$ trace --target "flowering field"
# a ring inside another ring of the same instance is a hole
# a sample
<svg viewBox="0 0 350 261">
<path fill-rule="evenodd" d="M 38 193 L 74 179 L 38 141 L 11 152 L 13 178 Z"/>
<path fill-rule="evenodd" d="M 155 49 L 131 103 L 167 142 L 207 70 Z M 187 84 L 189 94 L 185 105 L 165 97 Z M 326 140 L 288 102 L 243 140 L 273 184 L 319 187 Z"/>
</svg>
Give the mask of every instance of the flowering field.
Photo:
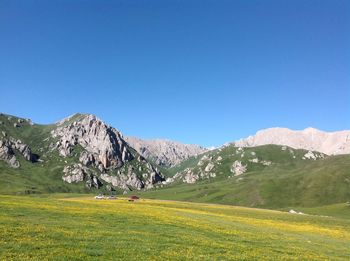
<svg viewBox="0 0 350 261">
<path fill-rule="evenodd" d="M 296 215 L 275 211 L 218 205 L 152 200 L 141 200 L 134 202 L 120 199 L 114 200 L 96 200 L 89 197 L 70 198 L 56 197 L 39 198 L 33 197 L 0 196 L 0 260 L 188 260 L 307 260 L 350 260 L 350 221 L 345 219 L 303 215 Z"/>
</svg>

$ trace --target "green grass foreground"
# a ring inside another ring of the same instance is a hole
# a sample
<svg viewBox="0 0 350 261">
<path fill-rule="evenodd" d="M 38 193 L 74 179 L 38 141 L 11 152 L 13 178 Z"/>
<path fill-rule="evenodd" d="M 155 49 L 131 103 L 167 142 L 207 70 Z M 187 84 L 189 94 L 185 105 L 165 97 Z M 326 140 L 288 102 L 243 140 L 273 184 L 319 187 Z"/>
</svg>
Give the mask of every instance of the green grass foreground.
<svg viewBox="0 0 350 261">
<path fill-rule="evenodd" d="M 141 199 L 137 202 L 129 202 L 123 199 L 111 200 L 96 200 L 90 197 L 67 198 L 60 195 L 48 197 L 10 196 L 0 196 L 0 260 L 7 260 L 206 260 L 350 260 L 350 221 L 346 219 L 304 215 L 295 215 L 277 211 L 218 205 Z"/>
</svg>

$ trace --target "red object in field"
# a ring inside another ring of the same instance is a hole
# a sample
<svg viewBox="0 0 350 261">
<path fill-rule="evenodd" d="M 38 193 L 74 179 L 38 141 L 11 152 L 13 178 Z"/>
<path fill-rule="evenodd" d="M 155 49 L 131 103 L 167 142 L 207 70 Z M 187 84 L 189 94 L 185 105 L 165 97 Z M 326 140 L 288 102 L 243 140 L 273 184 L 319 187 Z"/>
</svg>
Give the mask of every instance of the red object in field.
<svg viewBox="0 0 350 261">
<path fill-rule="evenodd" d="M 140 198 L 138 196 L 134 195 L 129 198 L 133 200 L 138 200 Z"/>
</svg>

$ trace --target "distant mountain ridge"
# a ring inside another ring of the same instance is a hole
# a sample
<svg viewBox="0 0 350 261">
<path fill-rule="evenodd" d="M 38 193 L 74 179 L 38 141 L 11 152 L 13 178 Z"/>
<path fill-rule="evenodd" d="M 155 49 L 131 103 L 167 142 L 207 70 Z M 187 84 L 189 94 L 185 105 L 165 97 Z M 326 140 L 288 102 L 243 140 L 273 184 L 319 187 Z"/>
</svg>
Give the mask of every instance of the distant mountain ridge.
<svg viewBox="0 0 350 261">
<path fill-rule="evenodd" d="M 291 130 L 287 128 L 267 128 L 269 129 L 260 130 L 254 135 L 234 142 L 235 145 L 241 147 L 252 147 L 271 144 L 288 146 L 297 149 L 303 149 L 321 152 L 329 155 L 350 154 L 350 130 L 327 132 L 312 128 L 307 128 L 303 130 Z"/>
<path fill-rule="evenodd" d="M 170 167 L 174 166 L 191 157 L 203 153 L 208 150 L 198 145 L 190 144 L 184 144 L 166 139 L 162 139 L 144 140 L 134 137 L 125 137 L 125 139 L 129 144 L 132 147 L 145 158 L 153 160 L 157 164 L 164 167 Z"/>
</svg>

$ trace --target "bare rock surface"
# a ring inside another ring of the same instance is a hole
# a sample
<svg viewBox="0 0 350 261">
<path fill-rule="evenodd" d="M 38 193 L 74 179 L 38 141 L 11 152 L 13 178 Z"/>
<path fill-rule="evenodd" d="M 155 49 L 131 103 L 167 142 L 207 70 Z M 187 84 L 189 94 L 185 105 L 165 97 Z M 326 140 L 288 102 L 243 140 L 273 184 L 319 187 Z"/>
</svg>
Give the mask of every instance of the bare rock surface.
<svg viewBox="0 0 350 261">
<path fill-rule="evenodd" d="M 246 172 L 247 170 L 247 166 L 245 165 L 243 165 L 241 161 L 236 160 L 233 164 L 231 168 L 231 172 L 236 176 L 240 175 Z"/>
<path fill-rule="evenodd" d="M 194 170 L 190 168 L 186 168 L 183 173 L 180 173 L 176 176 L 175 174 L 174 179 L 175 179 L 181 176 L 182 176 L 183 179 L 181 180 L 185 183 L 187 183 L 192 184 L 196 182 L 200 177 L 200 176 L 192 171 Z"/>
<path fill-rule="evenodd" d="M 143 172 L 142 176 L 137 175 L 135 167 L 131 166 L 127 166 L 125 171 L 121 174 L 122 169 L 118 171 L 118 175 L 101 174 L 101 179 L 108 183 L 112 184 L 113 186 L 128 190 L 135 188 L 139 190 L 144 188 L 147 189 L 153 188 L 156 184 L 160 184 L 166 180 L 162 175 L 157 168 L 141 159 L 138 161 L 144 164 L 139 166 L 137 170 Z"/>
<path fill-rule="evenodd" d="M 100 178 L 108 183 L 111 183 L 113 186 L 118 187 L 124 189 L 128 189 L 128 191 L 131 187 L 134 188 L 140 189 L 144 187 L 144 186 L 143 182 L 139 179 L 135 173 L 131 173 L 127 175 L 123 175 L 113 176 L 106 174 L 102 174 Z"/>
<path fill-rule="evenodd" d="M 94 164 L 98 167 L 101 163 L 104 169 L 116 167 L 115 168 L 122 166 L 124 163 L 133 159 L 133 157 L 128 148 L 127 144 L 124 140 L 121 133 L 103 122 L 94 115 L 85 115 L 84 117 L 67 125 L 62 125 L 67 120 L 59 122 L 59 127 L 55 129 L 51 132 L 53 138 L 57 138 L 58 140 L 56 147 L 58 150 L 60 155 L 64 157 L 71 155 L 74 146 L 79 145 L 84 148 L 87 153 L 81 155 L 80 160 L 87 164 Z"/>
<path fill-rule="evenodd" d="M 171 167 L 176 165 L 187 159 L 192 156 L 198 155 L 207 151 L 208 150 L 198 145 L 188 144 L 184 144 L 177 142 L 164 139 L 144 140 L 138 138 L 132 137 L 126 137 L 125 139 L 130 145 L 132 147 L 145 158 L 154 160 L 156 164 L 166 167 Z"/>
<path fill-rule="evenodd" d="M 71 166 L 65 166 L 63 172 L 64 172 L 64 176 L 62 178 L 65 182 L 72 183 L 80 182 L 83 181 L 87 173 L 87 168 L 84 167 L 80 164 L 75 164 Z"/>
<path fill-rule="evenodd" d="M 309 159 L 316 160 L 320 158 L 324 158 L 324 154 L 314 152 L 310 151 L 308 151 L 303 157 L 302 159 Z"/>
<path fill-rule="evenodd" d="M 332 132 L 326 132 L 311 128 L 307 128 L 303 130 L 296 131 L 285 128 L 271 128 L 259 131 L 253 136 L 233 142 L 235 145 L 241 147 L 251 147 L 270 144 L 282 145 L 291 147 L 297 149 L 304 149 L 312 151 L 316 151 L 324 153 L 328 155 L 346 154 L 350 154 L 350 131 L 348 130 Z"/>
<path fill-rule="evenodd" d="M 216 166 L 211 162 L 209 162 L 205 169 L 205 172 L 209 172 Z"/>
<path fill-rule="evenodd" d="M 75 183 L 79 182 L 86 181 L 86 187 L 91 188 L 99 188 L 103 185 L 102 184 L 96 175 L 92 174 L 90 170 L 86 167 L 81 164 L 76 164 L 75 162 L 75 164 L 67 166 L 65 166 L 63 170 L 64 174 L 62 178 L 65 182 L 71 183 Z"/>
<path fill-rule="evenodd" d="M 17 140 L 11 137 L 7 138 L 9 139 L 5 138 L 0 140 L 0 160 L 7 162 L 10 166 L 14 168 L 18 168 L 20 165 L 15 155 L 15 150 L 17 151 L 28 161 L 34 162 L 36 159 L 35 155 L 32 152 L 29 146 L 25 144 L 20 140 Z"/>
</svg>

